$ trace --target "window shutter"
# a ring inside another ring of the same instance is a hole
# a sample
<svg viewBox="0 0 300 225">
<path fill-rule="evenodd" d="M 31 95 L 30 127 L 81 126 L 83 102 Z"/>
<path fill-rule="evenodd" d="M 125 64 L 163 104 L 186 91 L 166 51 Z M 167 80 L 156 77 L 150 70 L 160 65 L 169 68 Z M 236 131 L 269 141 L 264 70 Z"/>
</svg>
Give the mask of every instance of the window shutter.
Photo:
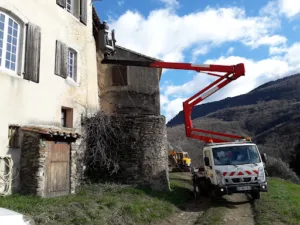
<svg viewBox="0 0 300 225">
<path fill-rule="evenodd" d="M 37 26 L 30 23 L 26 24 L 27 29 L 26 34 L 25 58 L 24 73 L 24 79 L 39 83 L 40 58 L 41 42 L 41 31 L 40 27 Z"/>
<path fill-rule="evenodd" d="M 81 1 L 79 0 L 75 0 L 74 3 L 74 8 L 73 15 L 78 19 L 80 19 L 80 10 L 81 6 L 79 5 L 81 5 Z"/>
<path fill-rule="evenodd" d="M 112 69 L 112 85 L 115 86 L 124 86 L 128 85 L 127 74 L 127 66 L 113 66 Z"/>
<path fill-rule="evenodd" d="M 55 74 L 60 76 L 64 78 L 68 77 L 67 76 L 67 46 L 63 43 L 58 40 L 56 42 L 55 65 Z"/>
<path fill-rule="evenodd" d="M 60 6 L 64 8 L 66 8 L 66 0 L 56 0 L 56 3 Z"/>
<path fill-rule="evenodd" d="M 77 69 L 78 71 L 77 64 L 77 59 L 78 55 L 77 52 L 73 52 L 75 53 L 74 58 L 74 77 L 73 78 L 76 83 L 77 81 Z"/>
<path fill-rule="evenodd" d="M 87 0 L 81 0 L 80 3 L 80 20 L 83 24 L 87 25 Z"/>
</svg>

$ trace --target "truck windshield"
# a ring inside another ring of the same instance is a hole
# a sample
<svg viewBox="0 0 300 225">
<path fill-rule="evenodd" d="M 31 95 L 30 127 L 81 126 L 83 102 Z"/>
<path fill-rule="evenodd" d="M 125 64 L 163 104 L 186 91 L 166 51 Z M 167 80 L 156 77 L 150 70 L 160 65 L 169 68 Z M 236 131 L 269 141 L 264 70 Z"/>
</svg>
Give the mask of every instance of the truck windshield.
<svg viewBox="0 0 300 225">
<path fill-rule="evenodd" d="M 257 149 L 255 145 L 241 145 L 239 146 L 233 146 L 221 147 L 213 148 L 214 164 L 217 165 L 238 165 L 255 163 L 259 163 L 260 161 L 259 154 Z"/>
</svg>

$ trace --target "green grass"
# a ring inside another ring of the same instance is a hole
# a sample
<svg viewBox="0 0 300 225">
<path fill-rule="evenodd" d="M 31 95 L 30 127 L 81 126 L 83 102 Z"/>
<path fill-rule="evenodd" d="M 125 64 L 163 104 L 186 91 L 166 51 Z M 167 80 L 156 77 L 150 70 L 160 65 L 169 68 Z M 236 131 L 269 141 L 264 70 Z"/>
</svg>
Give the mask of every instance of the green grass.
<svg viewBox="0 0 300 225">
<path fill-rule="evenodd" d="M 257 223 L 261 225 L 276 224 L 300 224 L 300 186 L 284 180 L 277 178 L 270 178 L 268 184 L 269 182 L 269 192 L 261 194 L 261 199 L 255 202 L 255 207 L 256 217 Z"/>
<path fill-rule="evenodd" d="M 8 208 L 32 217 L 36 224 L 88 224 L 118 225 L 128 224 L 147 224 L 160 219 L 165 218 L 175 212 L 183 204 L 191 198 L 191 191 L 185 185 L 184 181 L 171 180 L 172 192 L 157 192 L 145 189 L 137 189 L 127 186 L 108 184 L 95 184 L 83 187 L 76 195 L 71 195 L 60 197 L 47 199 L 43 198 L 27 196 L 15 195 L 5 197 L 0 199 L 0 207 Z"/>
</svg>

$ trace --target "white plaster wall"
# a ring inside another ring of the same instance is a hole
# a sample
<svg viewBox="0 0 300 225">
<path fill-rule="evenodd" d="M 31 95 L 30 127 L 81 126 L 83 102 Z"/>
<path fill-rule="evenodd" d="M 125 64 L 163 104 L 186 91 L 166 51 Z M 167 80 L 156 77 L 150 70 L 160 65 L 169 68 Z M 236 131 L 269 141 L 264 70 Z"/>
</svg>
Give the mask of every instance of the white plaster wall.
<svg viewBox="0 0 300 225">
<path fill-rule="evenodd" d="M 78 21 L 73 15 L 57 5 L 55 0 L 0 0 L 0 7 L 9 10 L 19 17 L 25 23 L 30 22 L 41 27 L 41 47 L 40 70 L 40 83 L 30 82 L 0 69 L 0 155 L 5 155 L 9 153 L 13 155 L 14 163 L 18 165 L 19 157 L 19 150 L 8 149 L 8 128 L 9 124 L 17 124 L 21 125 L 30 124 L 53 125 L 60 125 L 61 113 L 61 107 L 64 106 L 73 108 L 73 126 L 76 127 L 80 124 L 80 114 L 85 112 L 85 108 L 89 108 L 88 113 L 92 113 L 99 108 L 98 99 L 97 72 L 96 51 L 92 30 L 92 9 L 91 0 L 88 0 L 88 17 L 87 26 Z M 78 52 L 77 70 L 78 84 L 72 82 L 54 74 L 55 54 L 55 47 L 57 38 Z M 22 63 L 24 64 L 24 55 Z"/>
</svg>

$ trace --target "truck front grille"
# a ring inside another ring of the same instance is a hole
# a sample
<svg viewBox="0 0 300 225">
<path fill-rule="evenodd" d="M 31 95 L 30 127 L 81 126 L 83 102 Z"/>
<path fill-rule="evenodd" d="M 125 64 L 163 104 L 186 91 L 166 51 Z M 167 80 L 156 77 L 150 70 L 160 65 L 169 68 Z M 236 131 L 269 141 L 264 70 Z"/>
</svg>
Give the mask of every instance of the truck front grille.
<svg viewBox="0 0 300 225">
<path fill-rule="evenodd" d="M 245 183 L 255 182 L 257 181 L 257 177 L 245 177 L 243 178 L 233 178 L 227 179 L 229 178 L 225 179 L 226 184 L 227 183 L 234 183 L 232 184 Z"/>
<path fill-rule="evenodd" d="M 235 183 L 239 183 L 250 182 L 251 181 L 251 177 L 246 177 L 248 178 L 232 178 L 232 182 Z"/>
</svg>

